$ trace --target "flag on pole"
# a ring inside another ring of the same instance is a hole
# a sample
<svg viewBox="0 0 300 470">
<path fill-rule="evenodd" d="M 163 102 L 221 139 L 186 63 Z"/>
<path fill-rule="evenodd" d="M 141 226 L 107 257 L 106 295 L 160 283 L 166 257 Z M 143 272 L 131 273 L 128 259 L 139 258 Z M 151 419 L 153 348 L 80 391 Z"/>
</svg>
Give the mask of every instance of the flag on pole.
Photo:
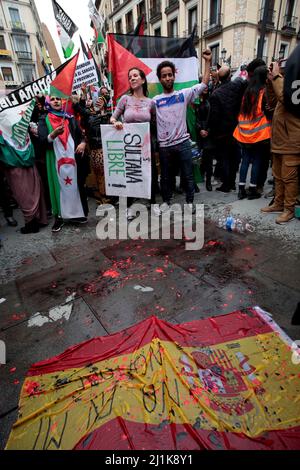
<svg viewBox="0 0 300 470">
<path fill-rule="evenodd" d="M 88 56 L 88 52 L 86 48 L 85 44 L 80 34 L 80 39 L 81 47 L 83 54 L 85 62 L 86 61 L 90 59 L 91 57 Z"/>
<path fill-rule="evenodd" d="M 72 54 L 74 48 L 74 44 L 72 40 L 73 35 L 78 29 L 74 22 L 71 19 L 59 5 L 55 0 L 52 0 L 52 4 L 57 25 L 57 29 L 63 51 L 65 58 L 69 58 Z"/>
<path fill-rule="evenodd" d="M 192 86 L 199 81 L 199 75 L 198 71 L 199 63 L 193 43 L 192 38 L 183 39 L 167 37 L 143 36 L 137 36 L 117 34 L 107 34 L 108 54 L 108 71 L 113 75 L 114 93 L 114 98 L 117 99 L 129 90 L 128 78 L 128 70 L 133 67 L 137 67 L 144 71 L 148 84 L 149 96 L 152 97 L 163 92 L 161 85 L 156 74 L 156 69 L 159 63 L 166 59 L 171 61 L 175 64 L 176 70 L 176 80 L 174 85 L 175 89 L 180 89 Z"/>
<path fill-rule="evenodd" d="M 88 44 L 87 45 L 87 51 L 88 59 L 92 59 L 94 62 L 95 67 L 96 69 L 98 80 L 99 87 L 101 85 L 102 81 L 101 76 L 101 72 L 99 67 L 96 61 L 90 48 Z"/>
<path fill-rule="evenodd" d="M 141 36 L 144 35 L 145 23 L 145 16 L 143 15 L 142 14 L 138 22 L 133 34 L 137 36 Z"/>
<path fill-rule="evenodd" d="M 182 324 L 169 323 L 153 316 L 118 333 L 93 339 L 72 347 L 58 356 L 33 365 L 27 374 L 21 391 L 18 420 L 14 425 L 7 444 L 7 450 L 157 450 L 299 450 L 300 428 L 300 381 L 298 361 L 293 359 L 292 341 L 266 313 L 257 307 Z"/>
<path fill-rule="evenodd" d="M 33 165 L 34 159 L 34 152 L 28 131 L 28 129 L 35 104 L 34 96 L 48 93 L 51 83 L 59 87 L 61 82 L 70 81 L 69 73 L 74 73 L 69 68 L 69 64 L 76 60 L 76 55 L 74 58 L 67 61 L 52 72 L 8 94 L 0 98 L 0 160 L 9 166 L 18 167 L 29 167 Z M 53 89 L 57 95 L 59 89 Z M 60 77 L 56 83 L 56 77 Z M 69 88 L 64 91 L 69 92 Z"/>
<path fill-rule="evenodd" d="M 79 55 L 80 50 L 78 50 L 77 54 L 70 60 L 64 64 L 60 71 L 57 75 L 55 79 L 51 82 L 50 89 L 50 95 L 56 96 L 62 98 L 68 99 L 72 94 L 73 85 L 75 73 Z"/>
<path fill-rule="evenodd" d="M 0 109 L 0 161 L 9 167 L 25 168 L 30 167 L 34 164 L 34 149 L 30 139 L 28 130 L 35 104 L 35 100 L 31 98 L 29 102 L 12 107 L 8 107 L 5 109 Z M 7 97 L 9 100 L 9 95 Z"/>
<path fill-rule="evenodd" d="M 89 10 L 89 14 L 92 22 L 96 40 L 98 44 L 104 44 L 105 42 L 102 33 L 102 28 L 104 23 L 104 19 L 103 15 L 99 13 L 99 12 L 96 8 L 92 0 L 90 0 L 88 6 Z"/>
</svg>

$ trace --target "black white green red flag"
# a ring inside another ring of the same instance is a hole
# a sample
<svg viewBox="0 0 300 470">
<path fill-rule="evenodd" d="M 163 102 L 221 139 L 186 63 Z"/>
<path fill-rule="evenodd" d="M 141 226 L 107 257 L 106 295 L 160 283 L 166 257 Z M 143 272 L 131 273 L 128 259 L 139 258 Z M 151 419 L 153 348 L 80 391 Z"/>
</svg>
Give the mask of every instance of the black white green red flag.
<svg viewBox="0 0 300 470">
<path fill-rule="evenodd" d="M 52 4 L 58 32 L 59 37 L 65 58 L 69 58 L 72 54 L 74 48 L 74 44 L 72 40 L 73 35 L 78 29 L 76 25 L 55 0 L 52 0 Z"/>
<path fill-rule="evenodd" d="M 199 64 L 194 46 L 192 37 L 177 39 L 179 38 L 148 36 L 138 36 L 118 34 L 107 34 L 107 40 L 109 55 L 109 71 L 112 75 L 114 88 L 114 98 L 116 100 L 129 90 L 128 77 L 128 70 L 132 67 L 137 67 L 143 70 L 147 78 L 149 93 L 150 98 L 162 92 L 162 87 L 156 74 L 156 69 L 159 63 L 165 60 L 170 60 L 176 65 L 176 81 L 174 85 L 175 89 L 180 89 L 192 86 L 199 82 L 199 74 L 198 70 Z"/>
<path fill-rule="evenodd" d="M 57 75 L 55 79 L 51 82 L 50 89 L 50 94 L 57 97 L 64 98 L 68 99 L 72 94 L 74 78 L 80 50 L 78 50 L 77 54 L 73 58 L 66 62 Z"/>
</svg>

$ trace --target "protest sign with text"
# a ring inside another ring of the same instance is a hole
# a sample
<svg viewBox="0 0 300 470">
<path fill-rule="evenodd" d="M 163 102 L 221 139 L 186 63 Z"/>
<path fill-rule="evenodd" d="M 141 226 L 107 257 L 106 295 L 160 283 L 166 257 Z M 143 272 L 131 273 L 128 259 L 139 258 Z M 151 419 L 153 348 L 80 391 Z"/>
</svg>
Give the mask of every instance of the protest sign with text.
<svg viewBox="0 0 300 470">
<path fill-rule="evenodd" d="M 106 189 L 106 194 L 112 196 L 122 196 L 151 199 L 151 160 L 150 127 L 148 123 L 125 124 L 122 130 L 117 130 L 111 125 L 101 125 Z"/>
</svg>

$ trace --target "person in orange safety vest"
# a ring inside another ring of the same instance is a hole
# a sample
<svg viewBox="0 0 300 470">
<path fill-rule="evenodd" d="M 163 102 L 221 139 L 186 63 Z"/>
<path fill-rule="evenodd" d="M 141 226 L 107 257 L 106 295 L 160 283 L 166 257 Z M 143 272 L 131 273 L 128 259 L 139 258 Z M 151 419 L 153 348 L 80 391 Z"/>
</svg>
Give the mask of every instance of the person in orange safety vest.
<svg viewBox="0 0 300 470">
<path fill-rule="evenodd" d="M 242 161 L 240 171 L 239 191 L 238 198 L 241 199 L 248 197 L 248 199 L 256 199 L 262 196 L 257 190 L 257 182 L 264 153 L 269 151 L 271 132 L 271 122 L 267 116 L 265 107 L 267 103 L 265 92 L 268 71 L 266 66 L 260 66 L 254 72 L 253 76 L 250 80 L 244 95 L 239 116 L 238 117 L 238 123 L 233 134 L 234 138 L 238 141 L 241 147 Z M 251 162 L 252 164 L 249 192 L 248 195 L 245 188 L 248 169 Z"/>
</svg>

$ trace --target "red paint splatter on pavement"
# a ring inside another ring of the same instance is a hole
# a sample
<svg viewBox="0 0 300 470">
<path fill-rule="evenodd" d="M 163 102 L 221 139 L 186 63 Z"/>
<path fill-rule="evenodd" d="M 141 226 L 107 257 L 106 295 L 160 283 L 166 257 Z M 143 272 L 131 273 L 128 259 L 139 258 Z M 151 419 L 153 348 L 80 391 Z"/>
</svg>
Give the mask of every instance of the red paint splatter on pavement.
<svg viewBox="0 0 300 470">
<path fill-rule="evenodd" d="M 16 371 L 16 367 L 13 367 L 10 369 L 10 373 L 14 373 Z"/>
<path fill-rule="evenodd" d="M 155 271 L 158 273 L 162 273 L 163 275 L 164 271 L 162 268 L 157 268 Z"/>
<path fill-rule="evenodd" d="M 25 314 L 19 314 L 21 315 L 13 314 L 12 317 L 13 320 L 16 321 L 24 319 L 26 316 Z"/>
<path fill-rule="evenodd" d="M 16 381 L 15 379 L 13 383 L 16 385 L 18 385 L 20 383 L 19 380 L 16 379 Z"/>
<path fill-rule="evenodd" d="M 120 273 L 118 271 L 112 270 L 108 270 L 103 273 L 103 277 L 109 277 L 115 279 L 113 278 L 117 278 L 120 277 Z"/>
<path fill-rule="evenodd" d="M 220 246 L 224 244 L 223 242 L 211 240 L 212 241 L 207 242 L 204 246 L 205 248 L 208 247 L 213 247 Z"/>
</svg>

